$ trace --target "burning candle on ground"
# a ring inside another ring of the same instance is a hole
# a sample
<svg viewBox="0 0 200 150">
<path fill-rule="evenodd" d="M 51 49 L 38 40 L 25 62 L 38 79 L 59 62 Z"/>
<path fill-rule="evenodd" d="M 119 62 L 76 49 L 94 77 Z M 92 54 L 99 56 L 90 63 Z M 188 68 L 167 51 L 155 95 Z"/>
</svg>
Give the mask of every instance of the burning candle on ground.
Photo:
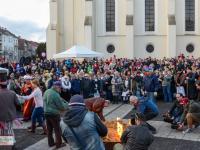
<svg viewBox="0 0 200 150">
<path fill-rule="evenodd" d="M 123 126 L 120 122 L 120 118 L 117 117 L 117 132 L 120 138 L 123 132 Z"/>
</svg>

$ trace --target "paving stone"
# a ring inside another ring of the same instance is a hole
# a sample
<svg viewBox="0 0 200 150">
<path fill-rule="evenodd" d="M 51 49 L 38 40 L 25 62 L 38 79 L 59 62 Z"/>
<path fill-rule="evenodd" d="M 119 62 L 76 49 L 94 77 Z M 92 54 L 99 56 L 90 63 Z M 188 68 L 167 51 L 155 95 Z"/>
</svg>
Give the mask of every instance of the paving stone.
<svg viewBox="0 0 200 150">
<path fill-rule="evenodd" d="M 184 149 L 183 145 L 181 148 L 181 145 L 176 145 L 176 143 L 179 144 L 186 141 L 183 140 L 185 140 L 189 143 L 188 141 L 192 141 L 195 142 L 200 143 L 200 129 L 195 130 L 195 132 L 189 133 L 184 135 L 182 132 L 179 132 L 175 130 L 172 130 L 170 124 L 162 121 L 149 121 L 147 122 L 154 126 L 157 130 L 157 134 L 155 134 L 155 141 L 153 145 L 154 146 L 151 146 L 150 150 L 188 150 L 187 148 L 185 149 Z M 128 104 L 123 104 L 125 105 L 111 105 L 104 110 L 104 114 L 108 114 L 108 116 L 106 116 L 106 119 L 111 120 L 115 119 L 118 117 L 122 118 L 130 112 L 132 108 L 132 106 Z M 54 148 L 49 148 L 47 142 L 47 138 L 45 138 L 35 144 L 26 148 L 26 150 L 51 150 Z M 157 142 L 162 142 L 162 145 L 168 145 L 163 141 L 167 141 L 168 144 L 173 143 L 173 144 L 168 147 L 167 146 L 163 147 L 162 148 L 158 146 L 160 144 Z M 69 150 L 69 146 L 67 144 L 67 146 L 59 150 Z M 22 126 L 28 126 L 29 123 L 26 123 Z M 109 114 L 112 110 L 113 112 Z M 176 149 L 171 149 L 173 147 Z M 196 144 L 196 145 L 200 145 L 200 144 Z"/>
</svg>

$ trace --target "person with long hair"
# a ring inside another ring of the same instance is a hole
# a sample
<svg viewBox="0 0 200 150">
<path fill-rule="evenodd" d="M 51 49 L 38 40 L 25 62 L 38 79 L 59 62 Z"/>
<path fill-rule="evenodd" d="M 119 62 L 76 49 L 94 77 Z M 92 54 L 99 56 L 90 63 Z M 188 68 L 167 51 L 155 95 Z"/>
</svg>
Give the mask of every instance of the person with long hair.
<svg viewBox="0 0 200 150">
<path fill-rule="evenodd" d="M 46 127 L 44 121 L 44 114 L 43 101 L 42 92 L 39 86 L 40 86 L 39 81 L 35 79 L 31 82 L 33 89 L 32 93 L 30 95 L 26 96 L 18 96 L 21 98 L 25 100 L 29 100 L 29 99 L 33 98 L 35 103 L 35 107 L 32 114 L 31 118 L 32 122 L 31 129 L 27 130 L 30 132 L 33 132 L 34 134 L 36 127 L 36 120 L 39 124 L 39 126 L 42 126 L 44 131 L 44 135 L 46 132 Z"/>
</svg>

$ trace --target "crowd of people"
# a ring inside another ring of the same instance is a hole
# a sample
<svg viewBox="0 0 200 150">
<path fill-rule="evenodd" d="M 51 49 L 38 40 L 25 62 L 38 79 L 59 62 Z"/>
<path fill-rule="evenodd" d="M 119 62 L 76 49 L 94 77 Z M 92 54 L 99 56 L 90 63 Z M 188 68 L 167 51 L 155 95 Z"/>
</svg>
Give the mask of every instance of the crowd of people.
<svg viewBox="0 0 200 150">
<path fill-rule="evenodd" d="M 103 143 L 100 142 L 99 136 L 105 136 L 107 133 L 107 129 L 101 121 L 106 121 L 102 113 L 104 107 L 108 106 L 108 99 L 112 104 L 125 103 L 131 103 L 134 107 L 134 112 L 132 118 L 132 123 L 144 128 L 144 126 L 154 133 L 155 129 L 145 122 L 159 115 L 159 110 L 157 104 L 157 100 L 164 100 L 165 103 L 173 103 L 172 108 L 163 115 L 165 121 L 172 123 L 172 128 L 179 130 L 183 130 L 185 123 L 189 127 L 184 132 L 189 132 L 193 130 L 193 125 L 198 126 L 200 122 L 200 60 L 193 57 L 186 57 L 182 54 L 176 58 L 170 58 L 157 59 L 153 58 L 137 59 L 116 58 L 116 56 L 106 60 L 96 58 L 88 60 L 81 60 L 69 59 L 60 61 L 39 59 L 33 60 L 28 63 L 1 63 L 0 66 L 8 69 L 9 80 L 0 84 L 2 89 L 8 88 L 10 90 L 17 93 L 17 97 L 14 96 L 14 102 L 18 110 L 23 110 L 23 121 L 27 121 L 31 119 L 32 124 L 29 128 L 29 132 L 34 132 L 37 126 L 43 127 L 43 134 L 48 134 L 48 143 L 50 147 L 56 145 L 57 148 L 64 146 L 61 138 L 62 132 L 64 138 L 70 145 L 74 149 L 88 146 L 88 149 L 92 149 L 96 146 L 103 150 Z M 0 123 L 4 121 L 4 123 L 12 120 L 14 116 L 6 118 L 0 115 Z M 124 140 L 124 134 L 121 141 L 127 147 L 131 147 L 131 143 Z M 61 112 L 65 112 L 64 118 L 61 122 L 61 127 L 60 129 Z M 82 129 L 88 130 L 90 134 L 86 137 Z M 149 146 L 152 140 L 151 134 L 148 134 L 149 140 Z M 86 138 L 86 143 L 80 142 L 79 137 L 82 139 Z M 56 137 L 56 141 L 54 143 L 53 134 L 54 129 Z M 101 100 L 96 100 L 99 96 Z M 86 127 L 86 123 L 91 125 Z M 17 98 L 20 100 L 17 103 Z M 134 127 L 134 133 L 136 132 Z M 91 137 L 97 137 L 92 139 Z"/>
</svg>

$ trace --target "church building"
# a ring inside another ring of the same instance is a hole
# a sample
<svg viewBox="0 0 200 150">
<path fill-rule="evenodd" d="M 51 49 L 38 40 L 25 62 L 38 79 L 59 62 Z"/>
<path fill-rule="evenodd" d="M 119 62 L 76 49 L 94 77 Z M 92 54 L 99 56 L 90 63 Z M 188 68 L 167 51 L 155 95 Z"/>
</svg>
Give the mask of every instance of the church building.
<svg viewBox="0 0 200 150">
<path fill-rule="evenodd" d="M 50 21 L 47 30 L 47 57 L 52 58 L 54 54 L 65 50 L 75 45 L 80 45 L 96 51 L 104 53 L 106 58 L 115 55 L 118 57 L 133 58 L 145 58 L 150 56 L 158 58 L 169 57 L 175 57 L 182 53 L 191 56 L 200 57 L 200 0 L 50 0 Z"/>
</svg>

